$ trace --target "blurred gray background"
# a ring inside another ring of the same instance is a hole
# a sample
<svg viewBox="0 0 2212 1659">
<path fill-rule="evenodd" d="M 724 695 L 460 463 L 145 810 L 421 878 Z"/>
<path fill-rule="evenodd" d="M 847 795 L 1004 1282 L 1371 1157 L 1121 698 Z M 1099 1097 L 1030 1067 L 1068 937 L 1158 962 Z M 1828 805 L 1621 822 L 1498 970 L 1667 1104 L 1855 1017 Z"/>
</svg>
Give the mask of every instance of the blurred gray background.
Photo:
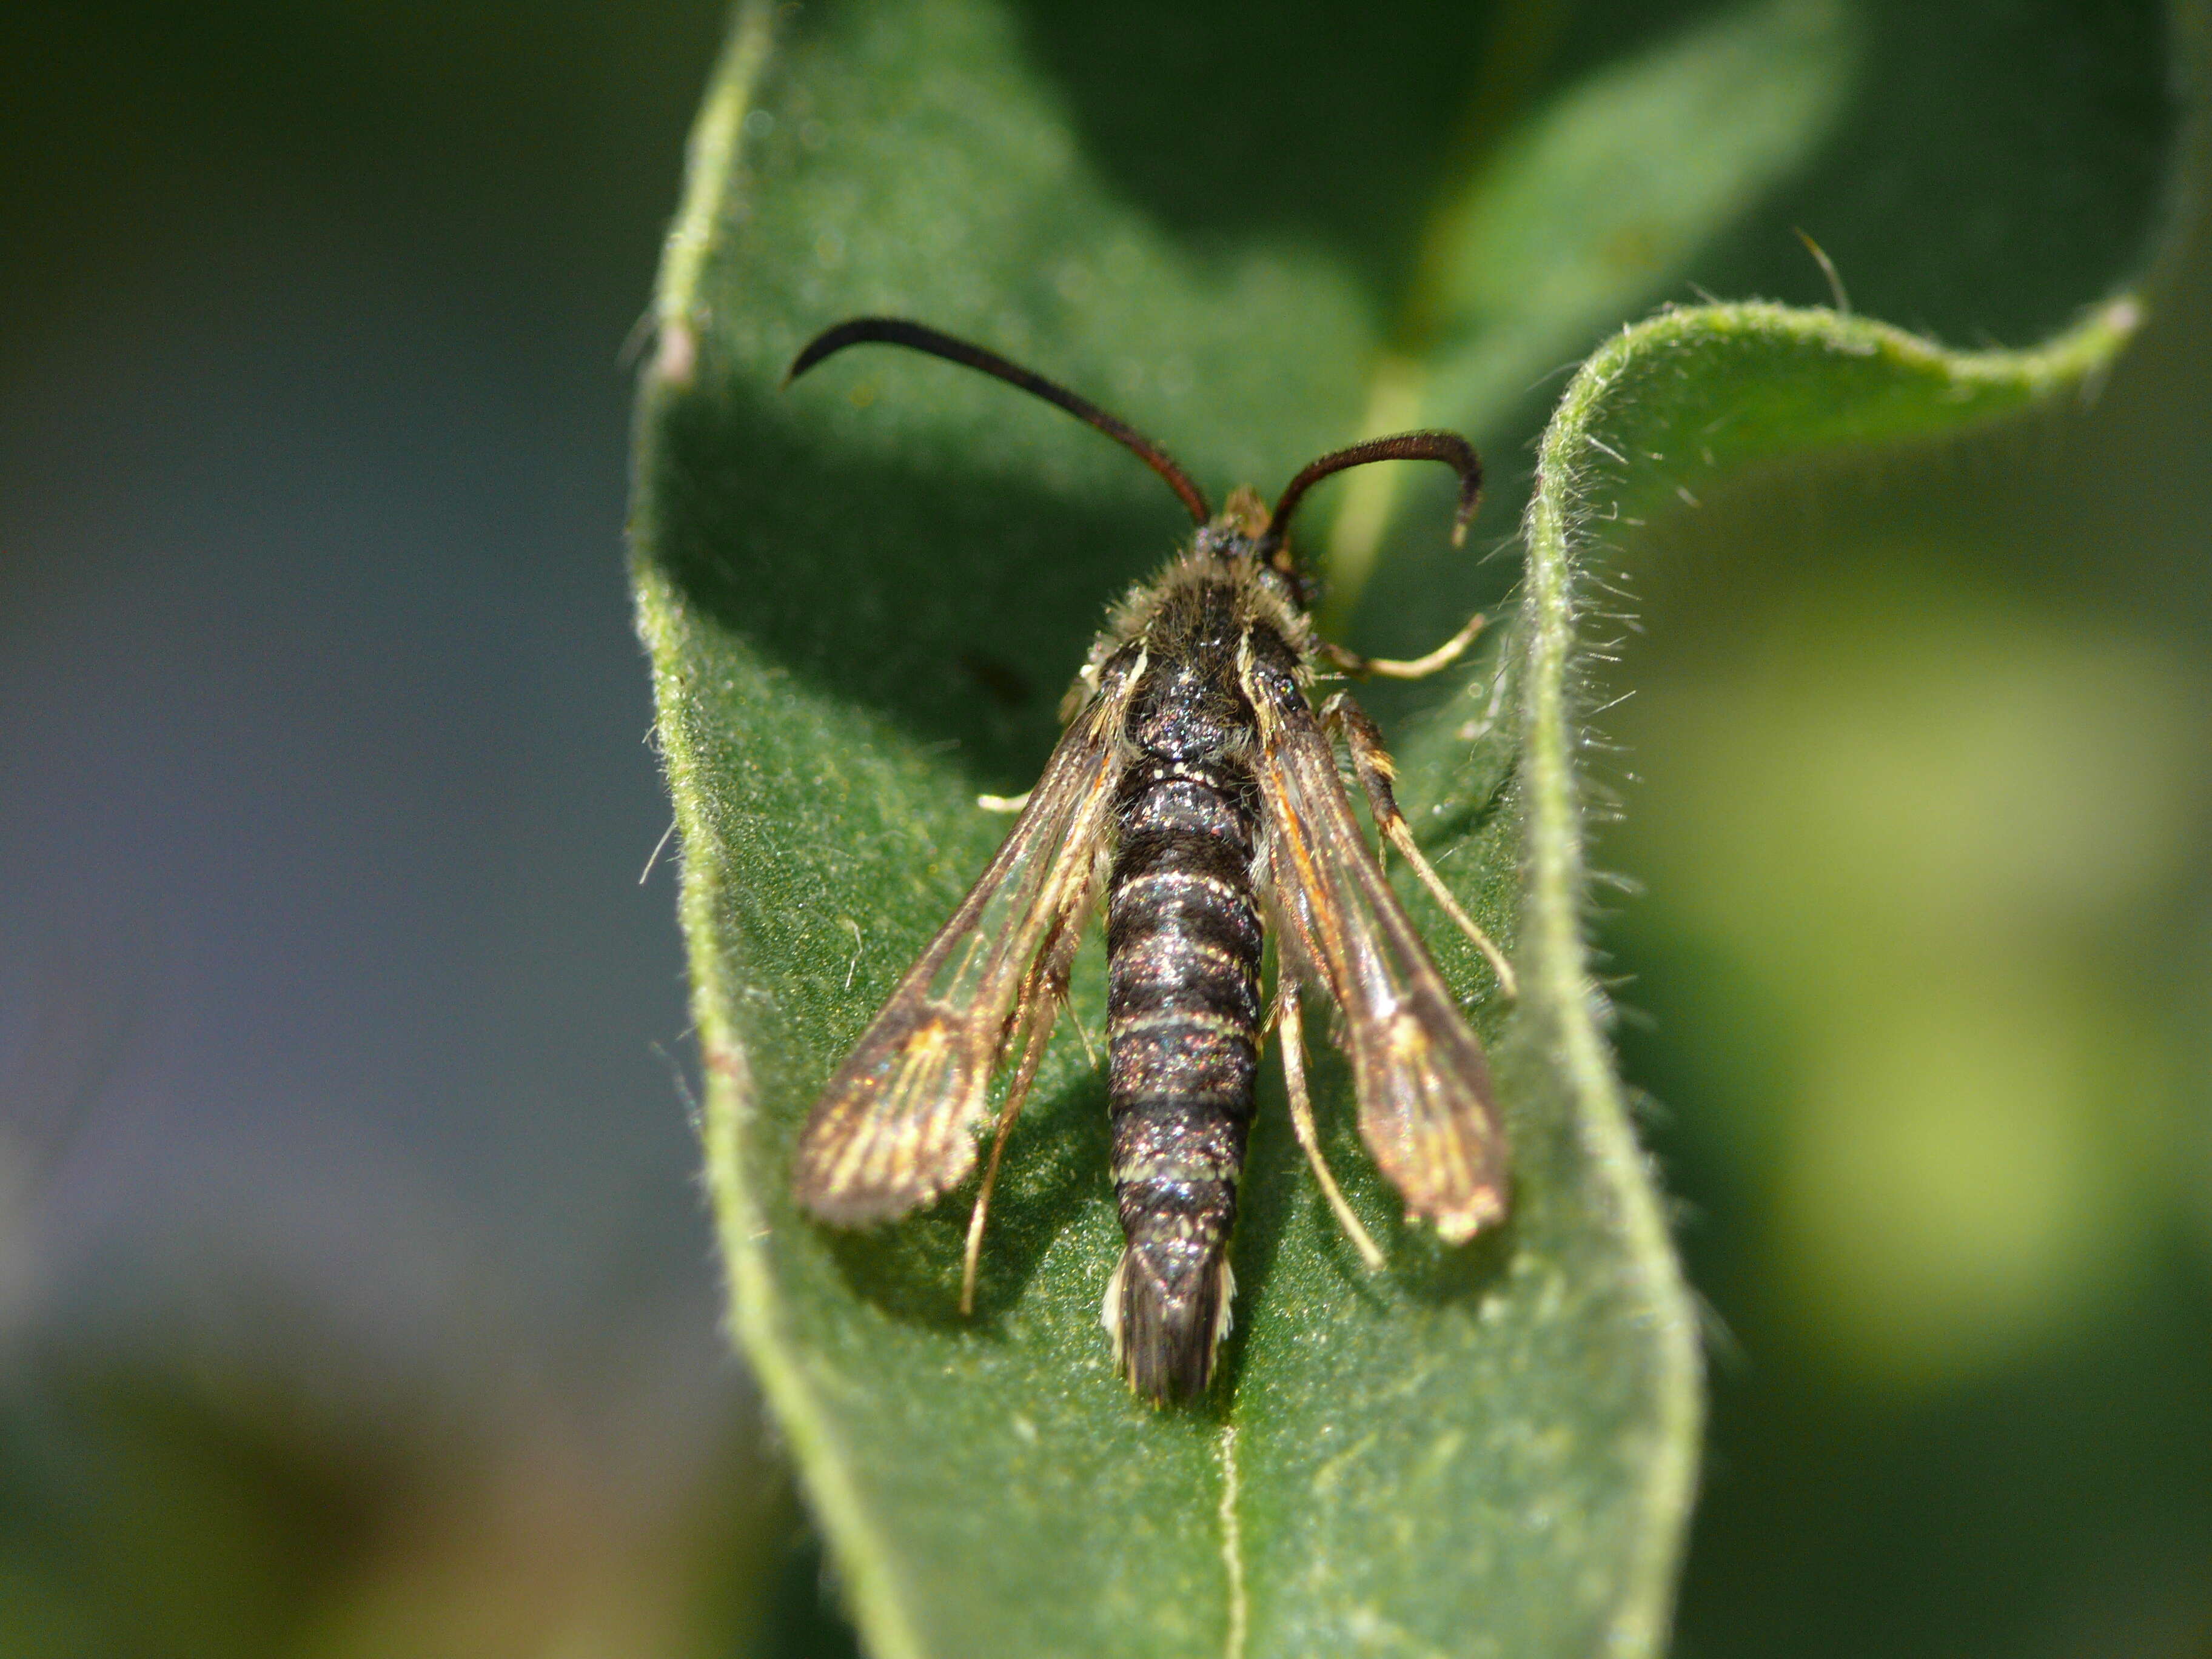
<svg viewBox="0 0 2212 1659">
<path fill-rule="evenodd" d="M 748 1389 L 720 1339 L 717 1284 L 678 1079 L 685 1016 L 671 860 L 637 880 L 667 822 L 621 561 L 629 377 L 617 357 L 646 301 L 693 104 L 720 40 L 720 7 L 18 6 L 0 26 L 0 1359 L 9 1376 L 0 1468 L 0 1652 L 681 1651 L 730 1620 L 714 1607 L 746 1508 L 775 1510 L 777 1487 L 744 1474 L 757 1438 Z"/>
</svg>

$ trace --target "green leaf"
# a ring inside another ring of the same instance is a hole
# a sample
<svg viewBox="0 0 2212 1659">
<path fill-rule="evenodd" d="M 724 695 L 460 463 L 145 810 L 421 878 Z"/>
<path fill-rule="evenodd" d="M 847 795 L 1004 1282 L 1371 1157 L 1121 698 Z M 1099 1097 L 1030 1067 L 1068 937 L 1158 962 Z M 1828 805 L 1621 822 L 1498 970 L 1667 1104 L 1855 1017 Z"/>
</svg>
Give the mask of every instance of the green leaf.
<svg viewBox="0 0 2212 1659">
<path fill-rule="evenodd" d="M 1583 933 L 1580 568 L 1589 538 L 1737 468 L 1821 447 L 1948 431 L 2043 398 L 2108 358 L 2133 315 L 2123 302 L 2045 352 L 1959 357 L 1865 321 L 1762 306 L 1674 311 L 1613 338 L 1576 378 L 1541 448 L 1522 602 L 1454 684 L 1389 703 L 1409 814 L 1462 900 L 1515 952 L 1525 983 L 1511 1005 L 1424 897 L 1410 899 L 1495 1056 L 1516 1164 L 1512 1218 L 1462 1250 L 1406 1231 L 1358 1147 L 1343 1068 L 1317 1055 L 1323 1133 L 1348 1196 L 1392 1255 L 1368 1277 L 1312 1189 L 1273 1092 L 1264 1089 L 1237 1249 L 1239 1319 L 1214 1395 L 1195 1409 L 1148 1411 L 1114 1376 L 1097 1308 L 1120 1241 L 1107 1184 L 1103 1084 L 1071 1033 L 1056 1042 L 1006 1154 L 975 1320 L 955 1311 L 968 1194 L 876 1233 L 828 1232 L 796 1213 L 787 1194 L 791 1142 L 815 1093 L 1005 832 L 972 798 L 1024 788 L 1054 738 L 1054 703 L 1109 601 L 1188 533 L 1174 500 L 1125 454 L 1055 411 L 947 364 L 856 351 L 779 392 L 784 366 L 817 329 L 856 313 L 901 313 L 981 340 L 1094 397 L 1160 439 L 1210 486 L 1274 485 L 1417 384 L 1421 410 L 1496 439 L 1515 434 L 1521 371 L 1615 325 L 1849 125 L 1848 92 L 1887 39 L 1856 11 L 1775 0 L 1599 55 L 1526 45 L 1542 8 L 1500 8 L 1486 26 L 1513 76 L 1400 57 L 1413 115 L 1361 161 L 1387 187 L 1364 225 L 1319 193 L 1299 223 L 1255 220 L 1228 188 L 1249 162 L 1230 155 L 1207 172 L 1227 204 L 1204 234 L 1148 161 L 1142 115 L 1175 88 L 1128 81 L 1133 117 L 1104 94 L 1129 9 L 1043 9 L 1022 21 L 982 0 L 903 0 L 787 16 L 749 7 L 702 112 L 656 309 L 660 338 L 640 401 L 633 566 L 684 856 L 683 910 L 708 1086 L 706 1141 L 738 1336 L 781 1423 L 868 1647 L 880 1656 L 1359 1652 L 1645 1655 L 1662 1645 L 1694 1474 L 1700 1404 L 1694 1322 L 1612 1067 Z M 1392 651 L 1433 645 L 1492 578 L 1447 549 L 1442 493 L 1412 488 L 1386 501 L 1339 586 L 1374 570 L 1350 643 Z M 1698 177 L 1644 209 L 1571 182 L 1671 147 Z M 1316 27 L 1267 67 L 1284 99 L 1313 73 L 1358 83 L 1365 47 Z M 1485 266 L 1486 238 L 1528 270 L 1582 261 L 1556 295 L 1515 298 Z M 1614 270 L 1586 218 L 1608 212 L 1665 233 Z M 1769 89 L 1719 134 L 1692 118 L 1746 78 Z M 1073 1016 L 1099 1031 L 1103 980 L 1094 949 L 1077 971 Z M 1275 121 L 1262 135 L 1293 155 L 1317 140 Z M 1243 41 L 1231 12 L 1188 27 Z"/>
</svg>

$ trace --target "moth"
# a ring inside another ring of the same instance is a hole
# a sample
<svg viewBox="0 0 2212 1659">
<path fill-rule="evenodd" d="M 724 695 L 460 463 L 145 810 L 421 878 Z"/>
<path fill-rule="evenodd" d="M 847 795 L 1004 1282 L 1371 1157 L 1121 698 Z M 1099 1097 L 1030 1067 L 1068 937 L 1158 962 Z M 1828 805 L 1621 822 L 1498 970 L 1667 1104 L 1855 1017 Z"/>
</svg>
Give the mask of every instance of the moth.
<svg viewBox="0 0 2212 1659">
<path fill-rule="evenodd" d="M 1393 797 L 1391 763 L 1375 726 L 1342 691 L 1314 704 L 1316 683 L 1343 674 L 1419 678 L 1455 660 L 1484 624 L 1479 614 L 1439 649 L 1416 661 L 1365 659 L 1316 635 L 1309 587 L 1285 534 L 1299 501 L 1322 477 L 1386 459 L 1443 461 L 1459 476 L 1458 542 L 1480 493 L 1480 459 L 1457 434 L 1417 430 L 1324 454 L 1293 477 L 1273 507 L 1240 487 L 1217 515 L 1187 472 L 1155 443 L 1084 398 L 981 347 L 907 320 L 861 317 L 828 329 L 799 353 L 785 384 L 848 346 L 892 343 L 975 368 L 1039 396 L 1121 441 L 1170 484 L 1196 523 L 1187 547 L 1114 609 L 1062 704 L 1063 735 L 1027 797 L 1004 844 L 823 1091 L 799 1137 L 793 1181 L 797 1203 L 825 1224 L 854 1228 L 896 1219 L 964 1183 L 978 1160 L 994 1075 L 1012 1067 L 968 1232 L 961 1309 L 970 1313 L 985 1215 L 1006 1138 L 1042 1060 L 1080 938 L 1103 894 L 1108 959 L 1108 1071 L 1113 1182 L 1127 1246 L 1105 1289 L 1103 1314 L 1118 1370 L 1139 1397 L 1156 1405 L 1204 1392 L 1232 1316 L 1230 1251 L 1263 1036 L 1278 1031 L 1294 1130 L 1327 1202 L 1371 1269 L 1383 1261 L 1322 1158 L 1305 1078 L 1301 993 L 1326 1000 L 1354 1075 L 1364 1143 L 1415 1219 L 1457 1243 L 1504 1214 L 1508 1155 L 1486 1056 L 1362 834 L 1337 760 L 1340 738 L 1378 830 L 1513 992 L 1510 967 L 1423 858 Z M 1262 1009 L 1263 946 L 1272 935 L 1279 957 L 1273 1008 Z"/>
</svg>

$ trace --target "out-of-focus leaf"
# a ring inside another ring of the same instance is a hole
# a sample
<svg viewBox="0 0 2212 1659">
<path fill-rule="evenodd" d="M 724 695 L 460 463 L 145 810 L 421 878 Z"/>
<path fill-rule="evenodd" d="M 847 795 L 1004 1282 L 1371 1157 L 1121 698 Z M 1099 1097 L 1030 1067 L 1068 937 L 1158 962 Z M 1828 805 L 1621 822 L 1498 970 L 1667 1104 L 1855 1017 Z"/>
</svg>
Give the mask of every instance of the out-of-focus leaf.
<svg viewBox="0 0 2212 1659">
<path fill-rule="evenodd" d="M 1757 0 L 1574 86 L 1525 122 L 1439 210 L 1391 350 L 1376 369 L 1366 425 L 1376 433 L 1434 424 L 1467 430 L 1483 444 L 1495 441 L 1526 387 L 1586 348 L 1594 334 L 1645 306 L 1687 269 L 1691 258 L 1808 158 L 1841 111 L 1861 57 L 1858 15 L 1836 0 Z M 1329 550 L 1340 608 L 1348 608 L 1372 568 L 1404 473 L 1375 468 L 1348 481 Z"/>
</svg>

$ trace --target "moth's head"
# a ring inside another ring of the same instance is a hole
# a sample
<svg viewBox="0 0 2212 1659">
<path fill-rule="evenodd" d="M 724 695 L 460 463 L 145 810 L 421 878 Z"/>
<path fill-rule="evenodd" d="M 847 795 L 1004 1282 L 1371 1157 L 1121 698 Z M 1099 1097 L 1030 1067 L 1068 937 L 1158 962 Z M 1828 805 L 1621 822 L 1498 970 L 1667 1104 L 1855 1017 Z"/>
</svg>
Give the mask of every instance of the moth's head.
<svg viewBox="0 0 2212 1659">
<path fill-rule="evenodd" d="M 1310 609 L 1316 596 L 1316 582 L 1299 566 L 1285 538 L 1276 531 L 1274 516 L 1263 499 L 1249 487 L 1239 485 L 1231 492 L 1222 511 L 1198 529 L 1195 544 L 1199 552 L 1222 562 L 1247 562 L 1257 568 L 1264 583 L 1276 588 L 1300 609 Z"/>
</svg>

